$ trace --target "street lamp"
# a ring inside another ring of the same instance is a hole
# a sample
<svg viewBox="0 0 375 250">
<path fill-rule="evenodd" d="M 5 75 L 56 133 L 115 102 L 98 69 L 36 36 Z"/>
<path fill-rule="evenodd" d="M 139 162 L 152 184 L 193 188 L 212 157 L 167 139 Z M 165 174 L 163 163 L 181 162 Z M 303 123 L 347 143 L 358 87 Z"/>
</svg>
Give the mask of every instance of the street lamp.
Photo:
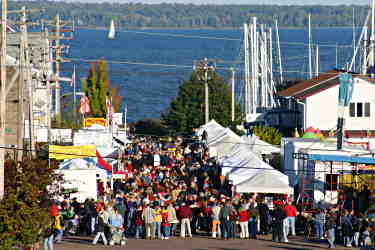
<svg viewBox="0 0 375 250">
<path fill-rule="evenodd" d="M 198 80 L 203 81 L 204 81 L 205 85 L 205 123 L 207 124 L 209 121 L 209 98 L 208 81 L 212 79 L 211 75 L 207 74 L 210 72 L 214 72 L 215 70 L 215 65 L 213 60 L 208 60 L 207 58 L 203 58 L 205 59 L 194 64 L 194 69 L 199 71 L 203 71 L 203 76 L 199 74 L 197 74 L 197 76 Z"/>
</svg>

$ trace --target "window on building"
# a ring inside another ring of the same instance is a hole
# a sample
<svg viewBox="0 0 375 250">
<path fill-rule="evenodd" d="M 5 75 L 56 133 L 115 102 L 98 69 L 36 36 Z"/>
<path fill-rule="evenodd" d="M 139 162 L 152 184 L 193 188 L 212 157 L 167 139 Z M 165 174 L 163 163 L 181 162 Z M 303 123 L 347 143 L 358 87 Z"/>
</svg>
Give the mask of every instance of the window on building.
<svg viewBox="0 0 375 250">
<path fill-rule="evenodd" d="M 349 116 L 351 117 L 355 117 L 356 116 L 355 103 L 350 103 L 349 110 Z"/>
<path fill-rule="evenodd" d="M 357 103 L 356 107 L 357 109 L 357 117 L 363 117 L 363 103 Z"/>
<path fill-rule="evenodd" d="M 367 102 L 366 101 L 364 110 L 365 112 L 365 117 L 370 117 L 370 104 L 371 103 Z"/>
<path fill-rule="evenodd" d="M 330 191 L 337 191 L 338 189 L 338 176 L 340 175 L 336 174 L 326 174 L 326 177 L 325 190 Z"/>
</svg>

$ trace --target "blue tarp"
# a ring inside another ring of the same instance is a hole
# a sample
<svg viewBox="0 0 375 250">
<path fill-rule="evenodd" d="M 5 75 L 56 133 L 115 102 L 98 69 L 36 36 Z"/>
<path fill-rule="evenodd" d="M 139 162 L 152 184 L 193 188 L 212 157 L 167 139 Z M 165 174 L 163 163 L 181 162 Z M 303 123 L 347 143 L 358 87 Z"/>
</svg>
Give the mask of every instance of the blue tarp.
<svg viewBox="0 0 375 250">
<path fill-rule="evenodd" d="M 342 155 L 330 155 L 312 154 L 308 154 L 308 159 L 311 160 L 316 160 L 330 162 L 347 162 L 352 163 L 371 164 L 375 164 L 375 158 L 365 157 L 344 156 Z"/>
</svg>

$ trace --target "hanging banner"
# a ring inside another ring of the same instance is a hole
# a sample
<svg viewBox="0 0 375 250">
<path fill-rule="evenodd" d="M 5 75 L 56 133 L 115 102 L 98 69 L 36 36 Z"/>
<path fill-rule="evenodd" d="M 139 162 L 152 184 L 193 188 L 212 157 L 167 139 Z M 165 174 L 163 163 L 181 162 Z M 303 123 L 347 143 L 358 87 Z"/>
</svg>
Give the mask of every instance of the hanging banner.
<svg viewBox="0 0 375 250">
<path fill-rule="evenodd" d="M 84 127 L 87 128 L 91 127 L 93 124 L 97 124 L 103 126 L 103 127 L 107 127 L 108 125 L 107 119 L 103 118 L 85 118 L 84 121 Z"/>
<path fill-rule="evenodd" d="M 83 158 L 92 157 L 96 157 L 96 147 L 95 145 L 75 146 L 64 146 L 50 145 L 49 148 L 49 158 L 52 159 L 62 160 L 64 159 Z"/>
</svg>

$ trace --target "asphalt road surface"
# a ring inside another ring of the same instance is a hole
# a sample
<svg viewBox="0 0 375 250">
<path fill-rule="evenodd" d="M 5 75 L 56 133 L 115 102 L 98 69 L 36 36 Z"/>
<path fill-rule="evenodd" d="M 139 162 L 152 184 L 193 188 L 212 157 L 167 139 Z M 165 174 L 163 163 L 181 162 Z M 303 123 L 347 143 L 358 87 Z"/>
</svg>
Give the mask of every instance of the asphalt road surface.
<svg viewBox="0 0 375 250">
<path fill-rule="evenodd" d="M 299 250 L 322 249 L 327 249 L 328 245 L 326 241 L 316 242 L 307 241 L 298 236 L 289 238 L 289 243 L 278 243 L 271 241 L 271 236 L 259 236 L 257 240 L 244 240 L 240 239 L 232 240 L 222 240 L 196 236 L 197 237 L 182 239 L 177 237 L 167 240 L 146 240 L 128 239 L 126 246 L 105 246 L 100 242 L 96 245 L 92 245 L 92 237 L 69 237 L 64 239 L 62 243 L 56 244 L 54 250 L 85 250 L 108 249 L 156 250 L 213 250 L 266 250 L 270 249 L 287 250 Z M 336 249 L 349 249 L 341 246 L 337 246 Z"/>
</svg>

